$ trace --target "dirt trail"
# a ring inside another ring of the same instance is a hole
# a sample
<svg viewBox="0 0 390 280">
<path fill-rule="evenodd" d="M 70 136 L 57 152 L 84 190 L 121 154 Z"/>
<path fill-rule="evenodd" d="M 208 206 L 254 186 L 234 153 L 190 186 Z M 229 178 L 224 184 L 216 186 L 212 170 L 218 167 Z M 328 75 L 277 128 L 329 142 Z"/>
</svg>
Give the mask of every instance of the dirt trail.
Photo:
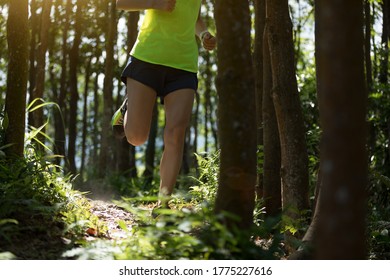
<svg viewBox="0 0 390 280">
<path fill-rule="evenodd" d="M 128 233 L 120 227 L 118 222 L 121 220 L 125 222 L 128 230 L 131 230 L 132 226 L 136 225 L 135 216 L 116 205 L 112 203 L 100 200 L 90 200 L 92 214 L 96 215 L 99 219 L 105 222 L 108 228 L 107 232 L 106 237 L 112 239 L 120 239 L 128 237 Z M 90 234 L 92 239 L 94 234 Z"/>
</svg>

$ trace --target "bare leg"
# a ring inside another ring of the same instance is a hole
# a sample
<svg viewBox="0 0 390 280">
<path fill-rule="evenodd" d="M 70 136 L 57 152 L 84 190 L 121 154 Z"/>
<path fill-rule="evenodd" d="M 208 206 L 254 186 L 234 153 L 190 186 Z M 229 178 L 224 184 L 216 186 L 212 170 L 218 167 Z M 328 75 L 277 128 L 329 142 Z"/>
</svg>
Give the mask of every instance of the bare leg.
<svg viewBox="0 0 390 280">
<path fill-rule="evenodd" d="M 127 78 L 127 97 L 128 95 L 127 111 L 124 120 L 124 124 L 125 134 L 128 142 L 134 146 L 138 146 L 142 144 L 147 140 L 149 133 L 154 105 L 156 100 L 156 92 L 151 88 L 139 82 L 129 78 Z"/>
<path fill-rule="evenodd" d="M 166 125 L 164 131 L 164 150 L 160 165 L 160 195 L 162 197 L 171 195 L 182 163 L 183 150 L 186 130 L 189 124 L 195 92 L 191 89 L 182 89 L 171 93 L 164 98 L 166 118 Z"/>
</svg>

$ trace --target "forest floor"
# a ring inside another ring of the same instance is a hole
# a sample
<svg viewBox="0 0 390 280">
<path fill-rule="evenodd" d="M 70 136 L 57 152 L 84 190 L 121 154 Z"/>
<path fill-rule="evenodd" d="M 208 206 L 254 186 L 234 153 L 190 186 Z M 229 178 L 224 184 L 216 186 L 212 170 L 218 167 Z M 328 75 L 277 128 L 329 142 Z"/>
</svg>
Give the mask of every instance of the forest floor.
<svg viewBox="0 0 390 280">
<path fill-rule="evenodd" d="M 110 201 L 96 200 L 88 198 L 91 214 L 99 219 L 97 228 L 86 227 L 84 233 L 78 235 L 77 240 L 73 240 L 65 233 L 62 223 L 55 222 L 50 219 L 36 215 L 26 218 L 21 216 L 18 229 L 7 239 L 7 243 L 0 240 L 0 252 L 11 252 L 0 255 L 0 259 L 5 258 L 12 258 L 28 260 L 41 260 L 72 259 L 73 257 L 66 256 L 68 252 L 76 248 L 83 248 L 89 243 L 101 240 L 119 241 L 129 237 L 129 233 L 132 227 L 139 226 L 139 222 L 134 215 Z M 98 229 L 99 225 L 105 226 L 103 229 Z M 118 223 L 122 220 L 122 226 Z M 123 228 L 124 224 L 127 228 Z M 2 237 L 0 231 L 0 239 Z M 146 204 L 145 208 L 149 207 Z"/>
<path fill-rule="evenodd" d="M 99 218 L 107 227 L 107 232 L 103 235 L 110 239 L 119 239 L 126 238 L 127 234 L 126 230 L 119 225 L 119 221 L 124 221 L 126 224 L 129 231 L 133 226 L 137 226 L 137 222 L 134 215 L 130 213 L 124 209 L 113 203 L 101 200 L 90 200 L 91 206 L 91 213 Z M 90 228 L 91 229 L 87 229 L 86 233 L 89 237 L 89 239 L 93 240 L 95 236 L 99 236 L 99 233 Z"/>
</svg>

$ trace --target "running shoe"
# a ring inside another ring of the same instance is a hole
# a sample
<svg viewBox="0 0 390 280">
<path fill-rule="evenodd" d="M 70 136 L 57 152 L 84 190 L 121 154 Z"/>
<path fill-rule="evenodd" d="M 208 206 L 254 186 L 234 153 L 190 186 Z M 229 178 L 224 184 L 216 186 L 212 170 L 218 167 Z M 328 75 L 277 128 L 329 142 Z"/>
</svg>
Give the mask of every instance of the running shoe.
<svg viewBox="0 0 390 280">
<path fill-rule="evenodd" d="M 111 123 L 113 131 L 113 133 L 116 138 L 121 139 L 125 137 L 124 126 L 124 118 L 127 108 L 127 96 L 124 101 L 120 107 L 114 114 L 112 118 Z"/>
</svg>

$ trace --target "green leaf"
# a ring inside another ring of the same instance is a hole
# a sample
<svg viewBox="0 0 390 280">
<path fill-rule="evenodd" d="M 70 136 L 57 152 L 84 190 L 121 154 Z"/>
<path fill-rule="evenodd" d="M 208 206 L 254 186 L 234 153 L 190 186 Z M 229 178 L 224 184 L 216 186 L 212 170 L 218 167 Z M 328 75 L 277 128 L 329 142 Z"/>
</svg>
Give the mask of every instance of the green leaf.
<svg viewBox="0 0 390 280">
<path fill-rule="evenodd" d="M 18 224 L 18 221 L 14 219 L 3 219 L 1 220 L 0 221 L 0 226 L 4 226 L 2 225 L 9 223 Z"/>
<path fill-rule="evenodd" d="M 123 230 L 127 232 L 128 232 L 128 228 L 126 223 L 122 220 L 119 220 L 118 223 L 119 227 Z"/>
</svg>

